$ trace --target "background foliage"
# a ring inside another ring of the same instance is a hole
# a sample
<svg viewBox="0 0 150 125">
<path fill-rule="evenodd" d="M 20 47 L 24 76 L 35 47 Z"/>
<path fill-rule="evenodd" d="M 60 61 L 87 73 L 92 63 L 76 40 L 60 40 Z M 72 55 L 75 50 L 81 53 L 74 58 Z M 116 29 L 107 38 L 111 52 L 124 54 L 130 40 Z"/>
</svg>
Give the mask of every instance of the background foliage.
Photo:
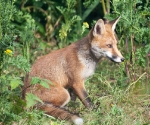
<svg viewBox="0 0 150 125">
<path fill-rule="evenodd" d="M 30 71 L 30 66 L 38 56 L 42 55 L 51 51 L 52 50 L 64 47 L 81 38 L 87 34 L 97 19 L 101 18 L 111 20 L 118 16 L 122 16 L 118 24 L 116 31 L 120 40 L 119 41 L 119 47 L 126 59 L 124 63 L 117 65 L 109 61 L 104 59 L 97 69 L 95 74 L 86 81 L 86 84 L 88 92 L 96 107 L 89 111 L 78 101 L 68 103 L 69 110 L 76 112 L 80 112 L 80 114 L 84 119 L 86 125 L 115 125 L 113 124 L 122 125 L 127 125 L 131 124 L 136 125 L 150 124 L 150 99 L 149 101 L 150 91 L 149 79 L 150 63 L 149 61 L 150 57 L 150 4 L 148 0 L 93 0 L 37 0 L 0 0 L 0 77 L 0 124 L 25 124 L 38 125 L 36 124 L 45 125 L 50 124 L 55 125 L 60 124 L 64 125 L 69 124 L 64 121 L 59 121 L 51 117 L 47 117 L 41 112 L 31 108 L 30 106 L 35 103 L 33 100 L 39 100 L 33 95 L 28 95 L 28 102 L 26 103 L 21 97 L 21 90 L 23 83 L 23 79 L 26 73 Z M 43 86 L 47 87 L 44 81 L 40 81 Z M 33 80 L 40 80 L 36 78 Z"/>
</svg>

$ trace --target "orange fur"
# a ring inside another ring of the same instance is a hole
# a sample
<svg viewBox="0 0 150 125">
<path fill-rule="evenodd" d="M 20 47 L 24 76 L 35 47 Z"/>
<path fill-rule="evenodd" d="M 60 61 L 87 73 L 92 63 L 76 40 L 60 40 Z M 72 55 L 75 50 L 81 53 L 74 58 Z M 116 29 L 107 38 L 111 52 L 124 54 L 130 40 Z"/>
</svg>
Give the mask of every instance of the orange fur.
<svg viewBox="0 0 150 125">
<path fill-rule="evenodd" d="M 96 24 L 91 30 L 87 36 L 76 42 L 66 47 L 52 52 L 38 59 L 32 66 L 29 76 L 26 77 L 24 84 L 24 89 L 23 94 L 25 97 L 26 93 L 32 93 L 39 97 L 45 104 L 38 104 L 35 106 L 42 110 L 46 113 L 60 119 L 66 119 L 71 120 L 77 125 L 83 125 L 83 120 L 79 117 L 61 108 L 65 106 L 70 100 L 70 95 L 67 89 L 71 88 L 87 108 L 90 108 L 92 104 L 90 98 L 89 98 L 84 85 L 84 81 L 95 72 L 96 66 L 102 57 L 107 57 L 113 61 L 120 62 L 124 60 L 120 52 L 117 48 L 117 41 L 114 34 L 112 27 L 115 27 L 116 23 L 117 23 L 118 19 L 105 24 L 100 18 Z M 34 85 L 30 85 L 30 79 L 33 77 L 38 77 L 44 79 L 50 80 L 53 84 L 49 88 L 45 88 L 38 84 Z"/>
</svg>

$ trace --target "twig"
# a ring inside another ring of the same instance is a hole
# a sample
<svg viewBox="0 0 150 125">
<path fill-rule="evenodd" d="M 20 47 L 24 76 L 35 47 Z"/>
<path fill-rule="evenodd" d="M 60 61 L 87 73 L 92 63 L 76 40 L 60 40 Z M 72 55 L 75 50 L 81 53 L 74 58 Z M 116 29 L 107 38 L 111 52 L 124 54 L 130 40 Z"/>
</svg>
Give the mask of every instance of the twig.
<svg viewBox="0 0 150 125">
<path fill-rule="evenodd" d="M 62 17 L 63 16 L 60 16 L 54 25 L 54 28 L 58 26 L 60 21 L 61 21 Z"/>
<path fill-rule="evenodd" d="M 145 71 L 137 80 L 131 83 L 125 91 L 125 92 L 129 91 L 130 87 L 139 81 L 146 73 Z"/>
<path fill-rule="evenodd" d="M 36 9 L 43 13 L 47 16 L 48 16 L 48 13 L 43 9 L 39 7 L 33 6 L 27 6 L 29 7 L 24 7 L 25 10 Z"/>
</svg>

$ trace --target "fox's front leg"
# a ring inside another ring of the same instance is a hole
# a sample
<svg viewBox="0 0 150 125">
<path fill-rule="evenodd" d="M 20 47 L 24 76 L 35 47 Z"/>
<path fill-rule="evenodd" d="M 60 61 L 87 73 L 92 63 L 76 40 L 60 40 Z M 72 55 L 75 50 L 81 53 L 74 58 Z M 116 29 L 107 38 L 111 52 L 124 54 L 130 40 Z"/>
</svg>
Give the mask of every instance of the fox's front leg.
<svg viewBox="0 0 150 125">
<path fill-rule="evenodd" d="M 84 85 L 83 81 L 82 84 L 80 81 L 79 83 L 75 83 L 73 84 L 73 88 L 76 94 L 85 106 L 86 107 L 89 109 L 92 105 L 91 99 L 89 97 L 84 86 Z"/>
<path fill-rule="evenodd" d="M 75 93 L 73 89 L 68 89 L 70 96 L 72 101 L 76 101 L 76 99 L 77 95 Z"/>
</svg>

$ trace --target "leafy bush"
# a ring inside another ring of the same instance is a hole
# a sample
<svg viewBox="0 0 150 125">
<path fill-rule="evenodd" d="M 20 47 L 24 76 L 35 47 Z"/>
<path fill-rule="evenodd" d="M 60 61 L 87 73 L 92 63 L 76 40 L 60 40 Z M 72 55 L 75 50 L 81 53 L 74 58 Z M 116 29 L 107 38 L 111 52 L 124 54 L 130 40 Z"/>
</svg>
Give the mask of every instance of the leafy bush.
<svg viewBox="0 0 150 125">
<path fill-rule="evenodd" d="M 27 14 L 24 14 L 16 9 L 14 5 L 14 1 L 5 0 L 1 0 L 0 3 L 0 10 L 4 13 L 0 13 L 0 99 L 1 97 L 0 106 L 0 111 L 1 109 L 0 118 L 0 122 L 7 124 L 12 124 L 13 121 L 18 121 L 23 118 L 22 117 L 21 115 L 24 110 L 25 103 L 21 98 L 21 87 L 23 84 L 21 77 L 25 75 L 25 73 L 29 71 L 30 70 L 29 57 L 29 48 L 30 44 L 34 39 L 34 34 L 33 36 L 35 26 L 34 25 L 31 16 Z M 16 16 L 26 22 L 24 26 L 24 28 L 20 29 L 17 26 L 14 22 Z"/>
<path fill-rule="evenodd" d="M 98 67 L 95 74 L 86 81 L 87 90 L 91 97 L 95 105 L 93 109 L 87 111 L 81 103 L 80 101 L 69 103 L 70 107 L 69 107 L 72 111 L 81 112 L 81 116 L 85 119 L 85 125 L 93 125 L 97 124 L 108 125 L 115 124 L 119 125 L 134 124 L 136 125 L 149 124 L 149 92 L 150 94 L 149 85 L 149 64 L 150 41 L 149 43 L 150 35 L 149 36 L 150 28 L 150 11 L 149 2 L 146 0 L 137 0 L 133 1 L 129 0 L 115 0 L 111 1 L 87 0 L 84 1 L 80 0 L 54 0 L 26 0 L 20 1 L 0 0 L 0 9 L 2 13 L 0 13 L 0 99 L 0 124 L 29 124 L 33 125 L 42 124 L 62 124 L 70 124 L 63 121 L 58 121 L 54 118 L 45 116 L 42 112 L 36 110 L 28 109 L 35 103 L 33 99 L 41 101 L 33 95 L 29 94 L 27 98 L 28 104 L 21 98 L 21 88 L 23 84 L 23 78 L 26 73 L 30 71 L 30 65 L 36 57 L 47 52 L 52 49 L 57 49 L 66 46 L 84 36 L 92 26 L 89 22 L 95 22 L 92 20 L 102 17 L 103 15 L 110 20 L 118 16 L 122 16 L 118 24 L 116 31 L 120 39 L 119 46 L 123 54 L 126 58 L 126 61 L 120 65 L 115 65 L 108 61 L 104 60 Z M 42 80 L 40 84 L 47 87 L 47 84 Z M 39 80 L 37 77 L 33 80 Z"/>
</svg>

